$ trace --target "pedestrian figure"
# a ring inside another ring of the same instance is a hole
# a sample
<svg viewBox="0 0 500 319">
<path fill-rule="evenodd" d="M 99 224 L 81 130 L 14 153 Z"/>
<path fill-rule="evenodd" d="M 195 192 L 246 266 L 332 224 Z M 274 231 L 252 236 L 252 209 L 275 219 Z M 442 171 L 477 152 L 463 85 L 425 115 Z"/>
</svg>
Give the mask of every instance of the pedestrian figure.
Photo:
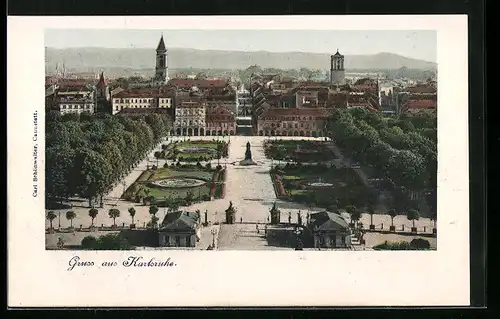
<svg viewBox="0 0 500 319">
<path fill-rule="evenodd" d="M 240 223 L 242 223 L 242 217 L 240 217 Z"/>
<path fill-rule="evenodd" d="M 62 238 L 63 237 L 60 237 L 58 238 L 57 247 L 61 249 L 62 247 L 63 249 L 64 243 L 64 242 Z"/>
<path fill-rule="evenodd" d="M 257 233 L 259 233 L 259 228 L 257 223 L 256 226 Z"/>
</svg>

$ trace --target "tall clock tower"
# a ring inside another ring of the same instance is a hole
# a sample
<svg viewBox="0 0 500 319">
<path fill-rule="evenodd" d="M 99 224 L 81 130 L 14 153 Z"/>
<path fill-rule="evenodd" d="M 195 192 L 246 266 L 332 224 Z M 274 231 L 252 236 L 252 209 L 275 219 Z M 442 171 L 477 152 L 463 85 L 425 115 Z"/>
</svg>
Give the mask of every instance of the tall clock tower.
<svg viewBox="0 0 500 319">
<path fill-rule="evenodd" d="M 345 83 L 345 77 L 344 60 L 344 56 L 340 54 L 338 50 L 335 54 L 331 56 L 330 67 L 330 85 L 344 85 Z"/>
<path fill-rule="evenodd" d="M 166 84 L 169 79 L 168 72 L 168 63 L 167 59 L 168 55 L 166 47 L 164 41 L 163 35 L 162 35 L 159 43 L 156 50 L 156 62 L 154 82 L 155 86 L 160 86 Z"/>
</svg>

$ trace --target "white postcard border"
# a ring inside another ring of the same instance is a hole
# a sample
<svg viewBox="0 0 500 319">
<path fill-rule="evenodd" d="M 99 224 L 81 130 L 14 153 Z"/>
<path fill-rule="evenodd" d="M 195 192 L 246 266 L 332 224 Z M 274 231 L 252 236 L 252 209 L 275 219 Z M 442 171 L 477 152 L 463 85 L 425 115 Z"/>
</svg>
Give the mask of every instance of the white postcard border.
<svg viewBox="0 0 500 319">
<path fill-rule="evenodd" d="M 8 112 L 8 305 L 12 307 L 81 306 L 358 306 L 378 306 L 469 305 L 469 224 L 467 16 L 282 16 L 240 17 L 8 17 Z M 438 30 L 437 58 L 438 66 L 438 226 L 437 251 L 430 252 L 414 251 L 383 252 L 379 251 L 350 252 L 282 251 L 143 251 L 137 252 L 45 251 L 44 174 L 44 30 L 57 28 L 74 29 L 80 28 L 103 29 L 115 28 L 152 29 L 253 29 L 263 29 L 410 30 Z M 110 260 L 121 262 L 130 255 L 159 258 L 170 257 L 178 266 L 172 268 L 144 269 L 118 267 L 114 269 L 94 268 L 66 271 L 69 259 L 76 253 L 83 259 L 99 262 Z M 38 197 L 33 197 L 33 144 L 38 143 Z M 33 115 L 38 110 L 38 126 L 37 141 L 33 141 L 34 134 Z"/>
</svg>

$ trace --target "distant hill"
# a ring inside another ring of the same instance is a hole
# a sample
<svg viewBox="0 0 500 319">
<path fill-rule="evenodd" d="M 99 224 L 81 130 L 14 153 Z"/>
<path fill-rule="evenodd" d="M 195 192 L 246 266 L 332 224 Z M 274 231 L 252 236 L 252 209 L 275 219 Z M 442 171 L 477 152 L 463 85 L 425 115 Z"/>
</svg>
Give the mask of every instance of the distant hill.
<svg viewBox="0 0 500 319">
<path fill-rule="evenodd" d="M 329 54 L 324 54 L 301 52 L 294 52 L 278 53 L 262 51 L 251 52 L 233 51 L 199 50 L 193 49 L 173 48 L 168 51 L 169 67 L 173 69 L 191 68 L 202 69 L 244 69 L 252 65 L 258 65 L 263 68 L 296 69 L 303 67 L 311 69 L 329 69 Z M 155 49 L 133 48 L 116 49 L 110 48 L 88 48 L 68 48 L 62 49 L 46 48 L 46 71 L 53 71 L 58 63 L 64 63 L 66 68 L 82 72 L 100 69 L 124 69 L 137 70 L 154 68 L 155 60 Z M 436 63 L 414 59 L 390 53 L 380 53 L 372 55 L 351 55 L 345 56 L 345 69 L 397 69 L 402 68 L 427 70 L 436 69 Z"/>
</svg>

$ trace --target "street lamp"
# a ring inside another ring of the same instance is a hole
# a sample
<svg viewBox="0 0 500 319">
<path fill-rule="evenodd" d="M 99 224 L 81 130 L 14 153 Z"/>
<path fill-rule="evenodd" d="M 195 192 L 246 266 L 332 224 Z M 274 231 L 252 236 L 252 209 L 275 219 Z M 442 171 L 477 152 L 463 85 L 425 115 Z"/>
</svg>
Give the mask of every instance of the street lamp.
<svg viewBox="0 0 500 319">
<path fill-rule="evenodd" d="M 314 237 L 317 237 L 317 240 L 315 240 L 315 248 L 319 248 L 317 249 L 321 250 L 321 242 L 320 237 L 319 228 L 318 226 L 314 226 L 313 231 Z"/>
<path fill-rule="evenodd" d="M 295 231 L 296 237 L 296 246 L 295 250 L 303 250 L 303 246 L 302 241 L 300 237 L 300 236 L 302 233 L 302 231 L 300 227 L 296 227 Z"/>
<path fill-rule="evenodd" d="M 215 236 L 217 232 L 215 228 L 212 228 L 211 232 L 213 241 L 212 242 L 212 247 L 215 248 Z"/>
</svg>

